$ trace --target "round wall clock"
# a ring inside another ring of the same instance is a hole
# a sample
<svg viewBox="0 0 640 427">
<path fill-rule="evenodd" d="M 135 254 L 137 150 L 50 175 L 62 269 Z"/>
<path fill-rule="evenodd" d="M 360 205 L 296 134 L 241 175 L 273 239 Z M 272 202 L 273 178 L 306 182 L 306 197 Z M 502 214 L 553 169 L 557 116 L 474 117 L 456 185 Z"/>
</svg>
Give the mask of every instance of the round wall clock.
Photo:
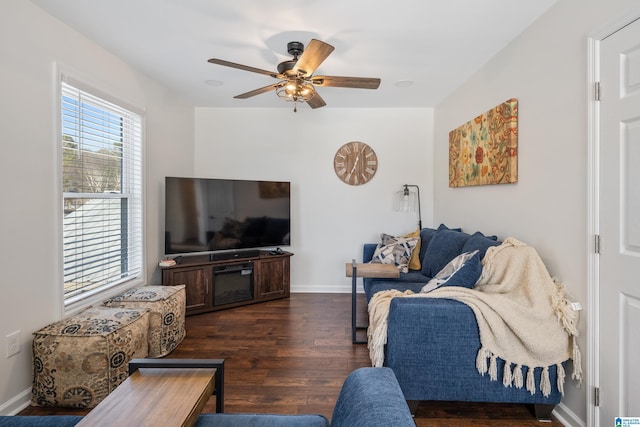
<svg viewBox="0 0 640 427">
<path fill-rule="evenodd" d="M 371 180 L 377 171 L 378 163 L 376 153 L 370 146 L 365 143 L 356 141 L 352 141 L 345 144 L 338 149 L 334 157 L 334 169 L 339 179 L 350 185 L 361 185 L 366 183 Z"/>
</svg>

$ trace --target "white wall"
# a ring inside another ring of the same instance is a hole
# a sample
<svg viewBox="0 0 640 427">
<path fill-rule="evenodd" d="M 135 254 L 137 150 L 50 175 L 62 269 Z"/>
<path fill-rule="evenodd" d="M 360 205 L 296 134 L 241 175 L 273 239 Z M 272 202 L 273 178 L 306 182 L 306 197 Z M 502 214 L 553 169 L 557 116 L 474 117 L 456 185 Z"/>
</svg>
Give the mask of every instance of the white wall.
<svg viewBox="0 0 640 427">
<path fill-rule="evenodd" d="M 417 228 L 417 213 L 399 213 L 392 210 L 393 195 L 406 183 L 420 185 L 423 226 L 432 226 L 432 155 L 433 109 L 316 109 L 300 108 L 296 114 L 289 103 L 282 109 L 215 109 L 197 108 L 195 123 L 195 175 L 205 177 L 212 177 L 292 181 L 292 245 L 287 249 L 295 254 L 291 260 L 291 284 L 293 292 L 350 292 L 350 280 L 346 278 L 344 264 L 354 258 L 361 260 L 363 242 L 377 242 L 381 232 L 393 234 L 407 233 Z M 375 150 L 379 163 L 378 171 L 369 183 L 359 186 L 346 185 L 336 177 L 333 167 L 333 159 L 338 147 L 349 141 L 364 141 Z"/>
<path fill-rule="evenodd" d="M 180 175 L 193 173 L 193 107 L 188 105 L 98 46 L 60 23 L 26 0 L 4 0 L 0 6 L 0 125 L 2 137 L 0 160 L 0 198 L 2 205 L 0 212 L 0 360 L 0 414 L 13 413 L 28 401 L 32 378 L 31 363 L 31 333 L 62 316 L 60 267 L 57 262 L 60 253 L 57 220 L 61 214 L 56 164 L 55 105 L 54 62 L 81 78 L 90 76 L 88 83 L 146 110 L 146 252 L 148 277 L 158 277 L 157 260 L 162 253 L 160 212 L 163 177 L 168 174 Z M 20 329 L 22 337 L 22 353 L 5 359 L 6 335 Z"/>
<path fill-rule="evenodd" d="M 558 4 L 435 109 L 435 220 L 471 231 L 478 229 L 501 237 L 514 236 L 536 248 L 552 274 L 567 284 L 570 293 L 585 306 L 587 301 L 587 252 L 591 243 L 587 232 L 587 35 L 609 21 L 619 17 L 636 2 L 632 0 L 561 0 Z M 448 132 L 490 108 L 512 97 L 519 99 L 519 175 L 517 184 L 448 189 Z M 563 404 L 584 422 L 586 418 L 586 387 L 578 388 L 574 381 L 569 380 Z M 586 330 L 589 313 L 583 312 L 580 328 L 582 355 L 587 358 Z M 585 358 L 583 368 L 586 373 L 587 362 Z"/>
</svg>

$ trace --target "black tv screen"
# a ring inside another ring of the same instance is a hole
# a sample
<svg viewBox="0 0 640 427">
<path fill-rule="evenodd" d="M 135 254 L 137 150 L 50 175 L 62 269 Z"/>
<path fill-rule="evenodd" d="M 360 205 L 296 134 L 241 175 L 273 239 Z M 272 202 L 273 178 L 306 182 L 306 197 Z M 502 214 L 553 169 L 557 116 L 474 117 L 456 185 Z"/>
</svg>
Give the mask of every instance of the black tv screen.
<svg viewBox="0 0 640 427">
<path fill-rule="evenodd" d="M 195 178 L 165 177 L 165 254 L 173 254 L 237 250 L 290 245 L 290 182 Z"/>
</svg>

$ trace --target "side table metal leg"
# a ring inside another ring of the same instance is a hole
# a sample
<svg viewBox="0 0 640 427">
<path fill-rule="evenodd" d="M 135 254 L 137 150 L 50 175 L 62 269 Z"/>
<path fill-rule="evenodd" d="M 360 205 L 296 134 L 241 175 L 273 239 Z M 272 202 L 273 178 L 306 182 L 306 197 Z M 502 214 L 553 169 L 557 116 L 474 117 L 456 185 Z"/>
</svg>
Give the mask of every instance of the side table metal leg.
<svg viewBox="0 0 640 427">
<path fill-rule="evenodd" d="M 360 327 L 356 326 L 356 321 L 357 305 L 356 301 L 357 295 L 357 268 L 355 258 L 352 262 L 352 324 L 352 344 L 365 344 L 369 341 L 358 341 L 356 335 L 356 329 L 366 329 L 366 327 Z"/>
</svg>

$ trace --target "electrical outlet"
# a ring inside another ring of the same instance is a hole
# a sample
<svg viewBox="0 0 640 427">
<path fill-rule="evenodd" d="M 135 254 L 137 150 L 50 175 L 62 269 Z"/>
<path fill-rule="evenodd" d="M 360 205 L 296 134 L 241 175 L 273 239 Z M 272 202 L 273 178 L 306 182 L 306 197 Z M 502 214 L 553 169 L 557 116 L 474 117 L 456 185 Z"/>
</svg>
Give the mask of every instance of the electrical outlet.
<svg viewBox="0 0 640 427">
<path fill-rule="evenodd" d="M 20 331 L 16 331 L 6 336 L 7 342 L 7 358 L 13 356 L 21 351 L 21 346 Z"/>
</svg>

